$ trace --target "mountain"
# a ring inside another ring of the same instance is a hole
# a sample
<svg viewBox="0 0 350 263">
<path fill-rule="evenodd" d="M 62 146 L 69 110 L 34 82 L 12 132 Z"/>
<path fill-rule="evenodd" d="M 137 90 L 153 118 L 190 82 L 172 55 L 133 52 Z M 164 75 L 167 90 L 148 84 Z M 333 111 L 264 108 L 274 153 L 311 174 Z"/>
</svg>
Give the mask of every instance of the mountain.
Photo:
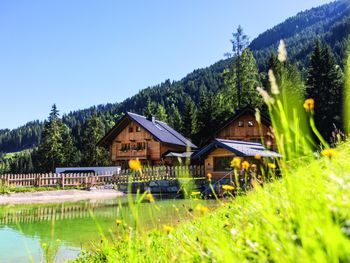
<svg viewBox="0 0 350 263">
<path fill-rule="evenodd" d="M 346 41 L 350 28 L 349 4 L 347 0 L 340 0 L 301 12 L 261 34 L 251 42 L 249 47 L 253 52 L 261 72 L 266 74 L 268 58 L 276 51 L 279 39 L 285 39 L 289 59 L 298 66 L 303 73 L 307 67 L 314 40 L 317 37 L 329 44 L 336 55 L 337 62 L 340 66 L 345 56 Z M 78 148 L 82 145 L 81 136 L 87 118 L 96 110 L 108 127 L 111 127 L 124 111 L 130 111 L 142 114 L 143 110 L 146 106 L 149 99 L 156 104 L 162 104 L 169 113 L 173 104 L 182 112 L 185 98 L 189 96 L 195 103 L 199 104 L 200 94 L 219 91 L 224 86 L 222 73 L 232 62 L 232 58 L 221 60 L 206 68 L 195 70 L 179 81 L 172 81 L 168 80 L 158 85 L 144 89 L 135 95 L 119 103 L 94 106 L 87 109 L 72 112 L 63 116 L 63 122 L 71 129 Z M 43 127 L 43 121 L 34 121 L 13 130 L 0 130 L 0 152 L 13 152 L 34 147 L 38 144 Z"/>
</svg>

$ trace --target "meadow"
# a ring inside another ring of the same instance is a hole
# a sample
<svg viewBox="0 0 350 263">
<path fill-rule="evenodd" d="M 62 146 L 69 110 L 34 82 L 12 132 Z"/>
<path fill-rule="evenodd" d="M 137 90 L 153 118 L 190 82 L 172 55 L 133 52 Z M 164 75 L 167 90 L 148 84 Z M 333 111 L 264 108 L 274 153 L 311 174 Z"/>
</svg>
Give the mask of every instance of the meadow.
<svg viewBox="0 0 350 263">
<path fill-rule="evenodd" d="M 202 216 L 175 226 L 163 224 L 163 229 L 144 232 L 138 230 L 138 205 L 141 200 L 147 199 L 157 207 L 157 201 L 153 200 L 151 194 L 145 194 L 129 202 L 135 222 L 132 226 L 124 224 L 123 218 L 117 218 L 116 223 L 121 230 L 111 242 L 102 236 L 101 242 L 94 251 L 84 253 L 74 262 L 248 262 L 350 262 L 350 142 L 341 134 L 336 134 L 332 147 L 318 132 L 314 119 L 314 106 L 316 102 L 311 98 L 304 99 L 301 95 L 293 92 L 293 87 L 304 84 L 290 77 L 287 70 L 282 68 L 277 82 L 273 72 L 269 72 L 271 89 L 269 93 L 262 88 L 258 88 L 268 108 L 273 125 L 275 138 L 279 151 L 283 157 L 277 160 L 281 173 L 281 179 L 274 176 L 276 167 L 274 163 L 267 164 L 268 172 L 264 178 L 271 178 L 263 184 L 255 183 L 253 191 L 241 192 L 225 201 L 217 199 L 220 208 L 210 213 L 204 204 L 197 206 L 191 213 L 198 213 Z M 349 105 L 350 74 L 348 61 L 346 76 L 345 105 Z M 278 58 L 282 63 L 286 60 L 284 46 L 281 42 Z M 344 107 L 344 123 L 349 123 L 350 107 Z M 236 166 L 233 161 L 233 169 L 238 169 L 241 163 Z M 259 112 L 256 117 L 259 121 Z M 198 198 L 190 195 L 189 198 Z"/>
</svg>

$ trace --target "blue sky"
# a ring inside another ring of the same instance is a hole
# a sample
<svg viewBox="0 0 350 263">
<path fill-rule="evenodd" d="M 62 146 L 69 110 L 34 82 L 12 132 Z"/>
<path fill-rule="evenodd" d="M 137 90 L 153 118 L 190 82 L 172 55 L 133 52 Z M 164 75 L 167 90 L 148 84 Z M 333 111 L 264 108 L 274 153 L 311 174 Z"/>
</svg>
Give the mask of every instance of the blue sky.
<svg viewBox="0 0 350 263">
<path fill-rule="evenodd" d="M 119 102 L 144 88 L 160 83 L 166 79 L 178 80 L 195 69 L 208 66 L 223 58 L 223 54 L 231 49 L 229 38 L 240 23 L 252 40 L 260 33 L 302 10 L 330 2 L 329 0 L 254 0 L 247 1 L 227 0 L 183 0 L 169 1 L 165 0 L 129 1 L 106 0 L 102 1 L 82 0 L 32 0 L 0 1 L 0 128 L 13 128 L 35 119 L 44 120 L 47 116 L 52 104 L 56 103 L 61 113 L 109 102 Z"/>
</svg>

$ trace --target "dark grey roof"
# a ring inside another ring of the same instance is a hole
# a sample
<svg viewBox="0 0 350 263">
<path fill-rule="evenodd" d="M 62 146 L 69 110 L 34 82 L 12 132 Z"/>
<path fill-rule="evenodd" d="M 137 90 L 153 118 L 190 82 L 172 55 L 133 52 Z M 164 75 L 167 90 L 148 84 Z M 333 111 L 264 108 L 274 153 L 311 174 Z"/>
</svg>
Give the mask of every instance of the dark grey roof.
<svg viewBox="0 0 350 263">
<path fill-rule="evenodd" d="M 106 146 L 123 128 L 127 123 L 127 118 L 137 123 L 146 130 L 150 133 L 158 140 L 163 143 L 165 143 L 182 146 L 189 147 L 193 149 L 199 148 L 191 142 L 178 132 L 169 126 L 164 122 L 157 120 L 152 121 L 148 119 L 144 116 L 129 112 L 127 112 L 125 116 L 102 138 L 98 144 L 100 146 Z"/>
<path fill-rule="evenodd" d="M 237 155 L 237 156 L 248 157 L 256 156 L 258 153 L 262 157 L 281 157 L 281 155 L 276 152 L 267 149 L 260 143 L 249 142 L 233 140 L 215 139 L 212 142 L 193 155 L 192 158 L 195 159 L 199 158 L 209 152 L 214 148 L 218 147 L 223 148 Z"/>
</svg>

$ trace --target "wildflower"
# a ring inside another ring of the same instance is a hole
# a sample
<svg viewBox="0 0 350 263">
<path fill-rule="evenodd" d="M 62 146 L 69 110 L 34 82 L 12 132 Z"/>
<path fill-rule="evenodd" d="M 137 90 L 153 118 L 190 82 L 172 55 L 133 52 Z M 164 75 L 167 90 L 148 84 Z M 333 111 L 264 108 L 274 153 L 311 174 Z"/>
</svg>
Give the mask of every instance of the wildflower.
<svg viewBox="0 0 350 263">
<path fill-rule="evenodd" d="M 235 189 L 233 186 L 229 185 L 222 185 L 222 189 L 224 189 L 226 191 L 231 191 Z"/>
<path fill-rule="evenodd" d="M 211 181 L 212 177 L 212 174 L 210 173 L 207 174 L 208 181 Z"/>
<path fill-rule="evenodd" d="M 325 157 L 329 157 L 330 158 L 336 155 L 336 151 L 334 149 L 328 148 L 329 149 L 325 149 L 321 151 L 321 155 Z"/>
<path fill-rule="evenodd" d="M 257 153 L 255 156 L 256 161 L 257 160 L 260 160 L 261 159 L 261 155 Z"/>
<path fill-rule="evenodd" d="M 234 157 L 231 162 L 231 167 L 239 168 L 241 161 L 242 160 L 238 157 Z"/>
<path fill-rule="evenodd" d="M 124 222 L 122 220 L 118 219 L 116 219 L 116 224 L 118 225 L 120 225 Z"/>
<path fill-rule="evenodd" d="M 307 112 L 309 112 L 314 109 L 314 99 L 310 98 L 308 99 L 306 99 L 303 105 L 303 106 Z"/>
<path fill-rule="evenodd" d="M 200 204 L 199 203 L 196 207 L 196 211 L 200 212 L 202 214 L 206 214 L 209 210 L 209 208 Z"/>
<path fill-rule="evenodd" d="M 257 87 L 257 90 L 262 97 L 265 103 L 268 104 L 272 104 L 274 103 L 274 99 L 266 92 L 268 91 L 266 91 L 260 87 Z"/>
<path fill-rule="evenodd" d="M 250 165 L 248 161 L 244 161 L 242 164 L 242 168 L 245 170 L 248 170 Z"/>
<path fill-rule="evenodd" d="M 276 169 L 276 164 L 272 163 L 268 163 L 268 167 L 273 170 Z"/>
<path fill-rule="evenodd" d="M 151 203 L 154 203 L 155 201 L 155 200 L 152 194 L 150 192 L 149 193 L 148 192 L 146 196 L 147 200 Z"/>
<path fill-rule="evenodd" d="M 139 159 L 131 159 L 131 161 L 130 159 L 128 163 L 130 168 L 131 169 L 137 171 L 141 170 L 142 166 L 141 165 L 141 161 L 140 163 Z"/>
<path fill-rule="evenodd" d="M 194 191 L 190 194 L 193 196 L 196 196 L 201 194 L 202 193 L 198 191 Z"/>
<path fill-rule="evenodd" d="M 179 208 L 175 208 L 175 211 L 178 212 L 179 212 Z"/>
<path fill-rule="evenodd" d="M 261 118 L 260 111 L 257 107 L 255 110 L 255 117 L 258 124 L 261 124 Z"/>
<path fill-rule="evenodd" d="M 277 84 L 276 79 L 272 70 L 270 69 L 268 72 L 269 81 L 271 86 L 271 93 L 276 95 L 279 94 L 279 89 Z"/>
<path fill-rule="evenodd" d="M 278 59 L 281 63 L 282 62 L 286 61 L 287 57 L 287 53 L 285 44 L 283 40 L 280 40 L 280 42 L 278 48 Z"/>
<path fill-rule="evenodd" d="M 163 227 L 164 231 L 168 234 L 169 234 L 175 229 L 171 226 L 167 225 L 163 225 Z"/>
</svg>

